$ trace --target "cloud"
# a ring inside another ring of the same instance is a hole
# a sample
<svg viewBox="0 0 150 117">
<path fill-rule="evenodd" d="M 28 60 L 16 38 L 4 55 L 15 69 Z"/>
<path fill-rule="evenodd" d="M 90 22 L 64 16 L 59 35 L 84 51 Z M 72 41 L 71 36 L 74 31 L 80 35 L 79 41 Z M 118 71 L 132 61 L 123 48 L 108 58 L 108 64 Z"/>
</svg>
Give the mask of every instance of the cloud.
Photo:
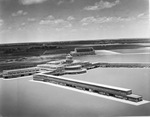
<svg viewBox="0 0 150 117">
<path fill-rule="evenodd" d="M 28 18 L 27 20 L 30 22 L 36 21 L 36 19 L 34 18 Z"/>
<path fill-rule="evenodd" d="M 80 22 L 83 24 L 81 25 L 89 25 L 87 24 L 96 22 L 97 19 L 95 17 L 92 16 L 90 17 L 83 18 Z"/>
<path fill-rule="evenodd" d="M 1 18 L 0 21 L 0 26 L 2 26 L 4 22 Z"/>
<path fill-rule="evenodd" d="M 70 3 L 73 3 L 74 1 L 75 0 L 70 0 Z"/>
<path fill-rule="evenodd" d="M 64 28 L 56 28 L 56 32 L 57 30 L 58 32 L 64 30 Z"/>
<path fill-rule="evenodd" d="M 55 17 L 51 15 L 50 15 L 45 19 L 54 20 L 55 18 Z"/>
<path fill-rule="evenodd" d="M 49 24 L 53 22 L 49 20 L 41 20 L 39 23 L 39 24 L 44 25 L 45 24 Z"/>
<path fill-rule="evenodd" d="M 22 24 L 21 22 L 21 26 L 25 26 L 26 24 L 24 21 Z"/>
<path fill-rule="evenodd" d="M 99 10 L 107 8 L 111 8 L 111 7 L 115 6 L 120 3 L 120 0 L 117 0 L 113 2 L 110 2 L 101 0 L 100 2 L 96 2 L 95 5 L 92 6 L 88 6 L 83 9 L 86 10 Z"/>
<path fill-rule="evenodd" d="M 87 17 L 83 18 L 80 22 L 83 26 L 88 25 L 94 23 L 98 24 L 103 23 L 113 22 L 117 22 L 130 21 L 136 19 L 133 17 L 129 17 L 125 18 L 121 17 L 96 17 L 90 16 L 92 17 Z"/>
<path fill-rule="evenodd" d="M 72 32 L 72 33 L 77 31 L 77 29 L 71 29 L 70 32 Z"/>
<path fill-rule="evenodd" d="M 142 19 L 149 19 L 149 13 L 141 13 L 137 15 L 137 18 Z"/>
<path fill-rule="evenodd" d="M 76 19 L 72 16 L 70 16 L 66 19 L 69 21 L 75 20 Z"/>
<path fill-rule="evenodd" d="M 49 15 L 49 16 L 41 20 L 39 24 L 53 24 L 55 19 L 55 17 L 51 15 Z"/>
<path fill-rule="evenodd" d="M 27 12 L 22 11 L 24 10 L 20 10 L 15 13 L 12 13 L 12 16 L 18 16 L 27 15 Z"/>
<path fill-rule="evenodd" d="M 46 18 L 40 21 L 39 24 L 44 25 L 52 25 L 58 27 L 69 27 L 67 28 L 72 27 L 72 25 L 69 21 L 62 19 L 55 19 L 55 17 L 51 15 Z"/>
<path fill-rule="evenodd" d="M 140 15 L 139 13 L 137 17 L 142 17 L 146 14 L 143 13 L 140 13 Z"/>
<path fill-rule="evenodd" d="M 57 4 L 58 5 L 60 5 L 66 2 L 71 3 L 75 2 L 73 1 L 75 0 L 59 0 Z"/>
<path fill-rule="evenodd" d="M 65 0 L 61 0 L 59 1 L 58 1 L 57 5 L 59 5 L 65 2 L 63 1 Z"/>
<path fill-rule="evenodd" d="M 21 4 L 25 5 L 38 4 L 48 1 L 46 0 L 19 0 Z"/>
<path fill-rule="evenodd" d="M 53 23 L 58 26 L 61 27 L 72 27 L 72 24 L 69 22 L 62 19 L 55 19 L 54 21 L 53 19 Z"/>
</svg>

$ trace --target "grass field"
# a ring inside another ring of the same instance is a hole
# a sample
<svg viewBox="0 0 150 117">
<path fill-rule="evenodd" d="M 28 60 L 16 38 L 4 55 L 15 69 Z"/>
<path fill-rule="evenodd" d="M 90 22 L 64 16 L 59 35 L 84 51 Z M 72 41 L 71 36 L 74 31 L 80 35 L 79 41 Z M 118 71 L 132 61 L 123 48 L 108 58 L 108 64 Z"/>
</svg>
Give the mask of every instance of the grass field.
<svg viewBox="0 0 150 117">
<path fill-rule="evenodd" d="M 13 69 L 19 68 L 32 67 L 37 65 L 38 64 L 45 63 L 48 61 L 55 59 L 60 59 L 64 58 L 66 54 L 70 53 L 70 51 L 72 51 L 77 47 L 92 47 L 96 50 L 102 50 L 121 49 L 132 49 L 144 47 L 150 47 L 150 39 L 117 39 L 115 40 L 101 40 L 75 41 L 50 42 L 32 43 L 21 43 L 5 44 L 1 44 L 0 47 L 0 72 L 2 72 L 2 70 Z"/>
</svg>

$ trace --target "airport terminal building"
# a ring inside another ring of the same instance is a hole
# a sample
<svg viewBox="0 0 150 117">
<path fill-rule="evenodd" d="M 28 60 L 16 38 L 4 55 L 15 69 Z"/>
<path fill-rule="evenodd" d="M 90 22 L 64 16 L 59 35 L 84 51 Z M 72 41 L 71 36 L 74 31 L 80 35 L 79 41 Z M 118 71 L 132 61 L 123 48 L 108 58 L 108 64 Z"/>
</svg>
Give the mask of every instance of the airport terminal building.
<svg viewBox="0 0 150 117">
<path fill-rule="evenodd" d="M 95 55 L 95 50 L 91 47 L 85 47 L 83 48 L 75 48 L 73 52 L 72 50 L 70 53 L 72 56 L 76 56 L 87 55 Z"/>
</svg>

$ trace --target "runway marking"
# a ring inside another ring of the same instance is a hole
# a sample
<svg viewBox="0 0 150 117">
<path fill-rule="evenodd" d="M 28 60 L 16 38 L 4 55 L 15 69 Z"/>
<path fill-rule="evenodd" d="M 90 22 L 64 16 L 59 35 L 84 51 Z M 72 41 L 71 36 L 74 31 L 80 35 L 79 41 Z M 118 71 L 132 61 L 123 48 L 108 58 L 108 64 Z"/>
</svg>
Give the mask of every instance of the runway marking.
<svg viewBox="0 0 150 117">
<path fill-rule="evenodd" d="M 67 86 L 63 86 L 59 84 L 55 84 L 47 82 L 40 81 L 30 80 L 28 81 L 33 82 L 44 84 L 53 86 L 66 89 L 72 90 L 78 92 L 87 94 L 99 97 L 108 99 L 120 102 L 133 105 L 137 106 L 145 104 L 150 103 L 150 101 L 145 100 L 138 102 L 133 102 L 126 100 L 113 97 L 109 96 L 107 96 L 99 94 L 92 92 L 82 90 L 74 88 L 69 87 Z"/>
</svg>

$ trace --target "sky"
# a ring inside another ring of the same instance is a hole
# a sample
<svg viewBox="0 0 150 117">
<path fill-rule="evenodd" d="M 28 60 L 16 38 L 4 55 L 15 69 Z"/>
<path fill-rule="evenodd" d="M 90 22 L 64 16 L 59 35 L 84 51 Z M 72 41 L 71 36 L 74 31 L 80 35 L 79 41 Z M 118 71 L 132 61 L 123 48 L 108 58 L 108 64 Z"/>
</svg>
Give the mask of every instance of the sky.
<svg viewBox="0 0 150 117">
<path fill-rule="evenodd" d="M 40 42 L 47 41 L 45 42 L 60 41 L 82 40 L 103 39 L 108 39 L 131 38 L 145 38 L 150 37 L 149 30 L 149 0 L 0 0 L 0 43 L 11 43 L 34 42 Z"/>
</svg>

